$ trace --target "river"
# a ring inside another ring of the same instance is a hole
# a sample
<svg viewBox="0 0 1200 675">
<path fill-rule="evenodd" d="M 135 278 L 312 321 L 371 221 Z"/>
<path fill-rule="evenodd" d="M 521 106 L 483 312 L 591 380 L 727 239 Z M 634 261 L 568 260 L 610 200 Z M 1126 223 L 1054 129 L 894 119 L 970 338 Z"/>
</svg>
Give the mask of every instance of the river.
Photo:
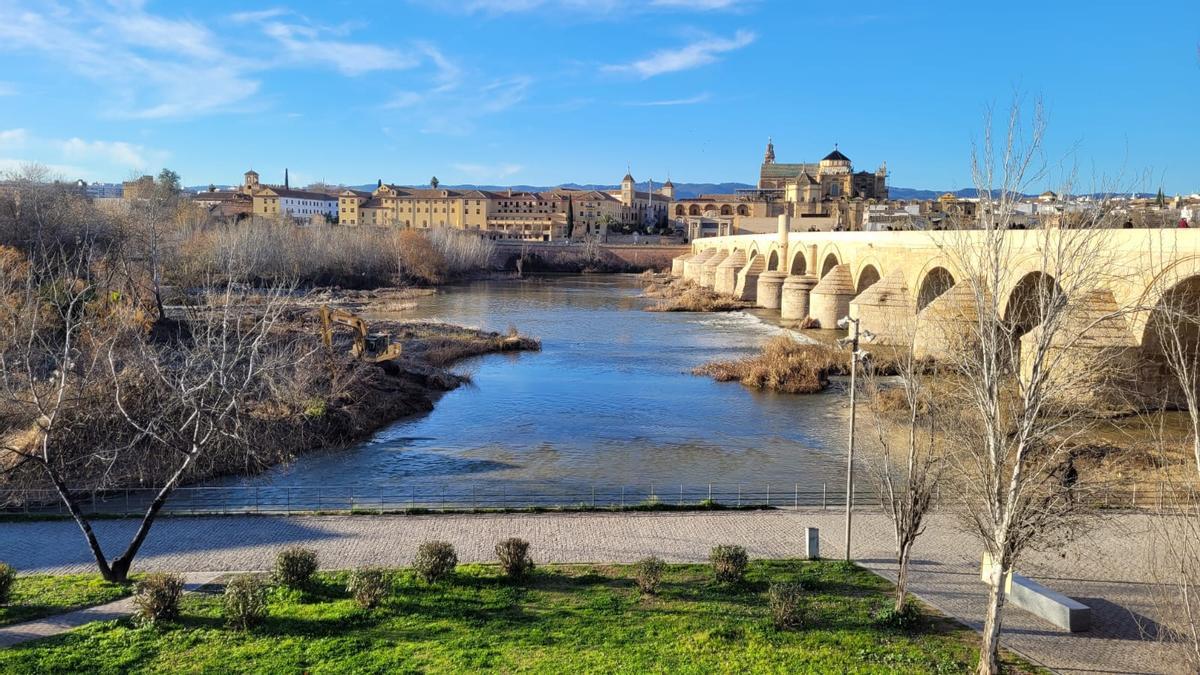
<svg viewBox="0 0 1200 675">
<path fill-rule="evenodd" d="M 345 450 L 312 454 L 254 477 L 217 481 L 221 485 L 280 486 L 353 486 L 361 489 L 494 490 L 545 492 L 626 486 L 634 494 L 676 494 L 682 484 L 690 495 L 711 483 L 721 486 L 744 485 L 748 493 L 768 485 L 781 497 L 796 488 L 813 492 L 828 482 L 831 493 L 844 478 L 845 398 L 837 393 L 800 396 L 753 392 L 735 383 L 718 383 L 689 371 L 707 361 L 745 356 L 782 330 L 750 313 L 645 313 L 640 280 L 632 275 L 596 275 L 516 281 L 491 281 L 450 288 L 420 300 L 418 308 L 385 318 L 432 320 L 502 331 L 511 325 L 542 340 L 542 352 L 489 355 L 463 362 L 455 370 L 471 374 L 472 383 L 444 395 L 430 414 L 398 421 L 365 442 Z"/>
</svg>

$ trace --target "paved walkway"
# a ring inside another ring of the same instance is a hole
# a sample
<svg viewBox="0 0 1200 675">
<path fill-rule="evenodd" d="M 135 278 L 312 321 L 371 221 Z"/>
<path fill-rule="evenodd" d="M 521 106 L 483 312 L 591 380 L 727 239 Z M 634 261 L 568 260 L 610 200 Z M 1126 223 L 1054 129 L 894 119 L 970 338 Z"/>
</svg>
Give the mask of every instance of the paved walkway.
<svg viewBox="0 0 1200 675">
<path fill-rule="evenodd" d="M 41 619 L 0 627 L 0 649 L 29 641 L 57 635 L 95 621 L 107 621 L 132 615 L 135 609 L 131 596 L 115 601 Z M 203 572 L 186 574 L 185 592 L 193 592 L 210 583 L 220 576 L 219 573 Z"/>
<path fill-rule="evenodd" d="M 805 526 L 819 526 L 824 556 L 841 556 L 843 516 L 835 511 L 789 511 L 591 514 L 378 516 L 246 516 L 162 519 L 154 528 L 135 567 L 144 570 L 203 572 L 270 569 L 275 552 L 284 545 L 301 544 L 317 549 L 323 568 L 346 568 L 362 565 L 407 566 L 420 542 L 438 538 L 454 544 L 462 562 L 491 561 L 494 542 L 513 535 L 528 539 L 537 562 L 627 562 L 652 554 L 677 562 L 702 561 L 716 543 L 743 544 L 754 558 L 801 557 Z M 1020 610 L 1008 609 L 1005 616 L 1005 644 L 1049 668 L 1064 672 L 1171 673 L 1172 663 L 1160 645 L 1142 639 L 1143 627 L 1153 628 L 1154 611 L 1143 551 L 1147 521 L 1140 515 L 1121 515 L 1102 522 L 1088 537 L 1059 553 L 1030 556 L 1017 570 L 1093 607 L 1095 627 L 1089 633 L 1069 634 Z M 944 612 L 977 627 L 981 625 L 986 594 L 978 575 L 979 550 L 949 516 L 936 517 L 915 548 L 911 590 Z M 22 572 L 79 572 L 94 569 L 76 525 L 65 521 L 20 523 L 0 523 L 1 557 Z M 886 577 L 894 578 L 891 524 L 880 514 L 862 513 L 856 519 L 855 559 Z M 94 523 L 102 541 L 114 547 L 131 535 L 135 521 L 113 520 Z"/>
</svg>

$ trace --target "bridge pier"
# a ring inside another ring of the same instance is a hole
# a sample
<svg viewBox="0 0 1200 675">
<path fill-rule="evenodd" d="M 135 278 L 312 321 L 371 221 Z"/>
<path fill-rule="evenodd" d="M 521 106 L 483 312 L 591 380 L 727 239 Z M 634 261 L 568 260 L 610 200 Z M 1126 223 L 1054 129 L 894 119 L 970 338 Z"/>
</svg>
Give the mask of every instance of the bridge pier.
<svg viewBox="0 0 1200 675">
<path fill-rule="evenodd" d="M 935 360 L 949 355 L 951 360 L 957 358 L 977 342 L 976 332 L 978 328 L 979 306 L 976 301 L 975 292 L 969 283 L 961 282 L 953 285 L 917 313 L 916 333 L 913 342 L 914 358 Z M 988 298 L 986 305 L 992 304 Z"/>
<path fill-rule="evenodd" d="M 780 309 L 782 298 L 782 288 L 787 276 L 784 272 L 776 270 L 769 270 L 759 273 L 756 294 L 756 302 L 758 306 L 767 309 Z"/>
<path fill-rule="evenodd" d="M 677 278 L 683 278 L 684 270 L 685 263 L 696 255 L 696 253 L 687 253 L 672 259 L 671 276 Z"/>
<path fill-rule="evenodd" d="M 717 252 L 714 256 L 710 257 L 700 268 L 698 281 L 701 286 L 710 289 L 714 288 L 717 267 L 729 256 L 728 252 L 722 250 Z"/>
<path fill-rule="evenodd" d="M 833 267 L 819 282 L 810 293 L 810 314 L 818 323 L 820 328 L 835 330 L 838 320 L 849 315 L 850 305 L 856 294 L 848 264 L 840 264 Z"/>
<path fill-rule="evenodd" d="M 745 253 L 739 250 L 735 250 L 718 265 L 715 270 L 713 290 L 718 293 L 728 295 L 733 295 L 736 289 L 738 274 L 747 262 Z"/>
<path fill-rule="evenodd" d="M 789 320 L 802 321 L 808 317 L 810 308 L 810 293 L 817 284 L 816 277 L 805 275 L 789 275 L 782 286 L 780 311 L 782 319 Z"/>
<path fill-rule="evenodd" d="M 849 303 L 849 316 L 860 321 L 860 329 L 868 331 L 876 336 L 876 341 L 884 344 L 907 345 L 911 343 L 913 326 L 916 313 L 901 270 L 896 269 L 887 274 L 879 281 L 869 287 Z"/>
<path fill-rule="evenodd" d="M 757 255 L 738 272 L 737 279 L 733 295 L 739 300 L 755 302 L 757 298 L 757 289 L 758 279 L 766 264 L 766 258 L 761 255 Z"/>
<path fill-rule="evenodd" d="M 705 249 L 684 262 L 684 268 L 683 279 L 698 282 L 700 277 L 700 272 L 705 262 L 714 256 L 718 253 L 718 249 Z"/>
</svg>

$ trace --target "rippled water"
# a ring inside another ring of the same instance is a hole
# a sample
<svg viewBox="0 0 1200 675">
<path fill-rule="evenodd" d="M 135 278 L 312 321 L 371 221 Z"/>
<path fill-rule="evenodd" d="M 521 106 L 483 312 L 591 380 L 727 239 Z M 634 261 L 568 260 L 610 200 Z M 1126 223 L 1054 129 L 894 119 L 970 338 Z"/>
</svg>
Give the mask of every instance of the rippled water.
<svg viewBox="0 0 1200 675">
<path fill-rule="evenodd" d="M 554 486 L 733 483 L 817 486 L 841 480 L 846 406 L 840 395 L 791 396 L 752 392 L 735 383 L 721 384 L 690 374 L 690 369 L 709 360 L 747 355 L 780 330 L 747 313 L 700 314 L 643 312 L 639 280 L 631 276 L 595 276 L 478 283 L 421 299 L 420 308 L 400 315 L 504 331 L 510 324 L 543 340 L 541 353 L 490 355 L 459 364 L 458 369 L 471 373 L 474 383 L 444 395 L 430 414 L 393 423 L 370 440 L 348 450 L 310 455 L 256 477 L 226 482 L 250 485 L 341 486 L 475 485 Z"/>
</svg>

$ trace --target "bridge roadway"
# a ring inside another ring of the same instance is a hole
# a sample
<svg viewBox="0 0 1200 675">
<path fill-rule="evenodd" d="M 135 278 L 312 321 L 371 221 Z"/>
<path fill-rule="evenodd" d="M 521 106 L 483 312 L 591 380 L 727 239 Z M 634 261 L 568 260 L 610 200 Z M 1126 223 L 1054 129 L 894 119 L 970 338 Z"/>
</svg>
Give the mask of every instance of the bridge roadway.
<svg viewBox="0 0 1200 675">
<path fill-rule="evenodd" d="M 274 554 L 285 545 L 305 545 L 317 550 L 324 569 L 344 569 L 362 565 L 407 566 L 420 542 L 437 539 L 452 542 L 463 562 L 492 562 L 494 542 L 513 535 L 529 540 L 536 563 L 630 562 L 651 554 L 676 562 L 703 562 L 712 546 L 722 543 L 743 544 L 754 558 L 797 558 L 804 553 L 805 526 L 820 527 L 823 555 L 834 558 L 842 556 L 844 516 L 838 510 L 803 509 L 741 512 L 427 515 L 423 516 L 248 516 L 163 518 L 156 524 L 136 564 L 136 571 L 173 571 L 200 574 L 225 571 L 271 569 Z M 1161 644 L 1144 638 L 1156 625 L 1148 551 L 1149 515 L 1113 514 L 1097 523 L 1087 536 L 1057 552 L 1025 556 L 1019 571 L 1094 608 L 1094 629 L 1073 635 L 1018 609 L 1006 608 L 1003 644 L 1058 672 L 1171 672 L 1178 666 Z M 979 580 L 979 550 L 952 514 L 936 515 L 914 548 L 910 587 L 917 596 L 977 629 L 982 624 L 986 588 Z M 0 522 L 0 556 L 23 573 L 67 573 L 95 570 L 84 541 L 73 521 Z M 885 577 L 894 578 L 894 539 L 888 519 L 876 510 L 862 509 L 855 521 L 855 560 Z M 127 540 L 136 526 L 134 518 L 94 522 L 100 540 L 110 549 Z"/>
</svg>

